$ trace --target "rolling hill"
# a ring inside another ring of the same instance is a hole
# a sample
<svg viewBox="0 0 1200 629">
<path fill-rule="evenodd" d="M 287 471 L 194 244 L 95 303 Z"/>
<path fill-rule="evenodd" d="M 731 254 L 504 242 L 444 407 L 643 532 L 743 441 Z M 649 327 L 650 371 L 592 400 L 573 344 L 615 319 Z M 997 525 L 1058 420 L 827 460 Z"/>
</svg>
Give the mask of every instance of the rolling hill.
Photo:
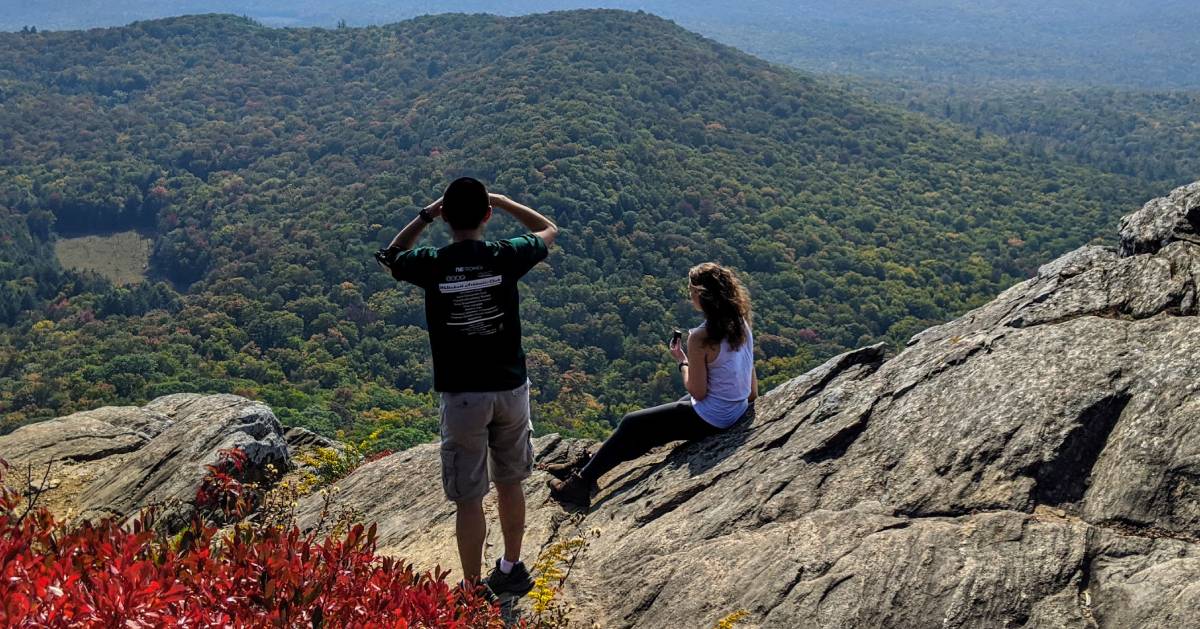
<svg viewBox="0 0 1200 629">
<path fill-rule="evenodd" d="M 0 31 L 31 27 L 54 30 L 123 25 L 132 21 L 199 13 L 243 14 L 271 26 L 379 25 L 433 13 L 458 12 L 518 15 L 557 10 L 596 8 L 643 10 L 677 21 L 681 25 L 770 60 L 816 72 L 963 84 L 999 81 L 1031 81 L 1079 86 L 1121 86 L 1142 89 L 1200 89 L 1200 51 L 1192 26 L 1200 16 L 1200 5 L 1186 0 L 1056 0 L 1050 3 L 1037 0 L 864 0 L 860 2 L 823 2 L 816 0 L 745 0 L 737 3 L 708 0 L 248 0 L 76 0 L 70 3 L 8 3 L 0 13 Z"/>
</svg>

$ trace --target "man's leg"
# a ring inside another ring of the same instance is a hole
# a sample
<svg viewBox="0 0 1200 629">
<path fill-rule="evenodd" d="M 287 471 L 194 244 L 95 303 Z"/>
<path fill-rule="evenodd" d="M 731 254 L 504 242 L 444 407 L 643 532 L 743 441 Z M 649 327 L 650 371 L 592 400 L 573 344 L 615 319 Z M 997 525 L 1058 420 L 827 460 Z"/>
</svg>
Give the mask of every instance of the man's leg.
<svg viewBox="0 0 1200 629">
<path fill-rule="evenodd" d="M 489 578 L 489 586 L 498 594 L 504 593 L 522 596 L 533 587 L 533 581 L 521 558 L 526 515 L 525 500 L 521 483 L 531 475 L 533 462 L 532 431 L 529 408 L 529 388 L 527 384 L 514 390 L 497 393 L 495 405 L 496 413 L 489 427 L 490 474 L 497 489 L 499 514 L 505 546 L 504 555 Z"/>
<path fill-rule="evenodd" d="M 514 563 L 520 560 L 525 527 L 526 511 L 525 497 L 520 483 L 497 483 L 495 484 L 497 492 L 499 517 L 504 540 L 504 559 L 509 562 Z"/>
<path fill-rule="evenodd" d="M 441 457 L 444 491 L 448 499 L 456 504 L 456 537 L 464 579 L 478 579 L 481 574 L 482 555 L 486 532 L 486 525 L 482 502 L 488 490 L 487 455 L 488 424 L 492 414 L 492 395 L 476 393 L 443 393 L 441 407 Z"/>
<path fill-rule="evenodd" d="M 482 498 L 478 499 L 456 502 L 456 537 L 464 579 L 468 581 L 479 579 L 481 575 L 482 557 L 486 534 L 486 523 Z"/>
</svg>

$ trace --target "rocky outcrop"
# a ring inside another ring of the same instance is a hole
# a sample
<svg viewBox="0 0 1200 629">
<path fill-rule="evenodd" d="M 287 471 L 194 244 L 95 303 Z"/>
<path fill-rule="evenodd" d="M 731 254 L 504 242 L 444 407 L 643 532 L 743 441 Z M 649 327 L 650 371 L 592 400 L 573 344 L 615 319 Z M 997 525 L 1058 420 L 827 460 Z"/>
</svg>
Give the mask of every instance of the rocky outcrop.
<svg viewBox="0 0 1200 629">
<path fill-rule="evenodd" d="M 167 417 L 136 407 L 107 407 L 73 414 L 53 420 L 27 425 L 6 436 L 0 436 L 0 451 L 7 460 L 39 467 L 49 463 L 80 463 L 131 452 L 140 448 L 171 421 Z"/>
<path fill-rule="evenodd" d="M 302 427 L 290 427 L 285 434 L 284 438 L 287 444 L 293 465 L 292 474 L 287 478 L 279 479 L 283 482 L 289 482 L 315 475 L 320 476 L 319 463 L 323 458 L 320 454 L 320 450 L 333 450 L 344 452 L 346 444 L 320 435 Z"/>
<path fill-rule="evenodd" d="M 215 463 L 221 450 L 236 448 L 246 453 L 252 469 L 263 469 L 269 464 L 283 471 L 288 466 L 288 451 L 281 425 L 267 406 L 233 395 L 176 394 L 157 399 L 147 405 L 146 410 L 164 414 L 172 419 L 171 425 L 135 453 L 120 467 L 100 477 L 81 494 L 81 507 L 83 517 L 109 515 L 127 517 L 150 505 L 160 505 L 162 517 L 169 519 L 184 517 L 190 512 L 195 492 L 206 471 L 205 465 Z"/>
<path fill-rule="evenodd" d="M 45 497 L 60 515 L 71 513 L 87 518 L 108 515 L 124 518 L 139 513 L 144 507 L 156 505 L 164 522 L 177 521 L 191 513 L 193 497 L 205 472 L 205 465 L 216 462 L 220 450 L 232 448 L 242 449 L 248 456 L 251 474 L 270 464 L 283 471 L 290 463 L 281 425 L 267 406 L 233 395 L 178 394 L 160 398 L 143 407 L 103 408 L 27 426 L 0 438 L 0 455 L 18 469 L 32 470 L 36 478 L 47 477 L 46 487 L 56 489 Z M 49 473 L 41 472 L 49 464 Z"/>
<path fill-rule="evenodd" d="M 702 627 L 739 608 L 749 612 L 745 627 L 1083 627 L 1186 626 L 1200 623 L 1200 381 L 1200 333 L 1196 289 L 1200 275 L 1200 243 L 1195 240 L 1200 183 L 1148 204 L 1123 222 L 1121 250 L 1087 246 L 1043 267 L 1034 277 L 963 317 L 919 334 L 896 356 L 886 360 L 881 346 L 849 352 L 763 396 L 754 418 L 708 441 L 664 449 L 611 471 L 588 514 L 566 513 L 547 497 L 542 473 L 530 478 L 528 557 L 554 541 L 579 536 L 588 542 L 572 566 L 565 595 L 579 619 L 596 619 L 605 627 Z M 456 565 L 452 507 L 441 498 L 436 444 L 400 453 L 365 466 L 340 483 L 342 501 L 378 523 L 383 549 L 426 565 Z M 583 443 L 546 436 L 536 442 L 539 458 L 558 461 Z M 302 523 L 313 526 L 322 510 L 316 498 L 300 505 Z M 499 531 L 491 531 L 491 558 L 498 554 Z"/>
<path fill-rule="evenodd" d="M 1196 244 L 1200 242 L 1200 181 L 1177 189 L 1168 196 L 1151 201 L 1139 211 L 1123 218 L 1120 229 L 1121 254 L 1126 256 L 1144 253 L 1154 253 L 1171 242 L 1181 240 Z"/>
<path fill-rule="evenodd" d="M 290 427 L 284 435 L 284 439 L 290 449 L 293 453 L 298 450 L 305 449 L 327 448 L 340 449 L 344 448 L 344 444 L 335 440 L 320 435 L 302 427 Z"/>
<path fill-rule="evenodd" d="M 52 490 L 40 497 L 39 503 L 61 516 L 77 514 L 80 493 L 100 475 L 119 464 L 132 453 L 144 446 L 171 422 L 168 417 L 137 407 L 106 407 L 22 427 L 8 435 L 0 436 L 0 457 L 12 465 L 11 475 L 35 489 Z"/>
</svg>

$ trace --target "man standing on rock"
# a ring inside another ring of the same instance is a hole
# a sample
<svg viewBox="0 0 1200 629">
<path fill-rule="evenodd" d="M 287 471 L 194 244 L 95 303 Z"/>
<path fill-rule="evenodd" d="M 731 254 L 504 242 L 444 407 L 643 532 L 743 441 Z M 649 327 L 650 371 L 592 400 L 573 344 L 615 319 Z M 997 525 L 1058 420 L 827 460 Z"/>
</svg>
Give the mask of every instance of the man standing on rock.
<svg viewBox="0 0 1200 629">
<path fill-rule="evenodd" d="M 548 255 L 548 248 L 557 236 L 557 226 L 539 213 L 504 196 L 489 194 L 485 186 L 473 178 L 461 178 L 450 184 L 442 197 L 422 210 L 377 257 L 397 279 L 422 287 L 434 369 L 434 389 L 440 393 L 441 468 L 445 494 L 457 506 L 456 537 L 465 582 L 479 580 L 486 529 L 483 500 L 489 489 L 489 477 L 496 487 L 505 551 L 485 582 L 493 593 L 523 596 L 534 584 L 520 557 L 525 525 L 525 499 L 521 484 L 532 472 L 533 454 L 529 391 L 519 315 L 518 280 Z M 495 208 L 508 212 L 531 233 L 506 240 L 483 240 L 483 231 Z M 423 230 L 440 216 L 450 226 L 453 243 L 441 248 L 414 247 Z"/>
</svg>

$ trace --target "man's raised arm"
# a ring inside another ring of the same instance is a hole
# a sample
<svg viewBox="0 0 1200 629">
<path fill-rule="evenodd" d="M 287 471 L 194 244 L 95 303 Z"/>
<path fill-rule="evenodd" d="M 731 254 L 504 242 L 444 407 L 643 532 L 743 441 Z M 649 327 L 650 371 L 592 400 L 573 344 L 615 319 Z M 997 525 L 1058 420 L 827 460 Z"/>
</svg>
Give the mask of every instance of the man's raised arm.
<svg viewBox="0 0 1200 629">
<path fill-rule="evenodd" d="M 441 215 L 443 200 L 440 198 L 424 208 L 419 215 L 411 220 L 397 235 L 390 244 L 388 249 L 406 251 L 413 248 L 424 230 L 437 217 Z"/>
<path fill-rule="evenodd" d="M 527 229 L 543 239 L 547 247 L 552 245 L 558 234 L 558 228 L 551 220 L 535 210 L 512 200 L 503 195 L 489 194 L 489 199 L 493 208 L 499 208 L 509 213 Z"/>
</svg>

